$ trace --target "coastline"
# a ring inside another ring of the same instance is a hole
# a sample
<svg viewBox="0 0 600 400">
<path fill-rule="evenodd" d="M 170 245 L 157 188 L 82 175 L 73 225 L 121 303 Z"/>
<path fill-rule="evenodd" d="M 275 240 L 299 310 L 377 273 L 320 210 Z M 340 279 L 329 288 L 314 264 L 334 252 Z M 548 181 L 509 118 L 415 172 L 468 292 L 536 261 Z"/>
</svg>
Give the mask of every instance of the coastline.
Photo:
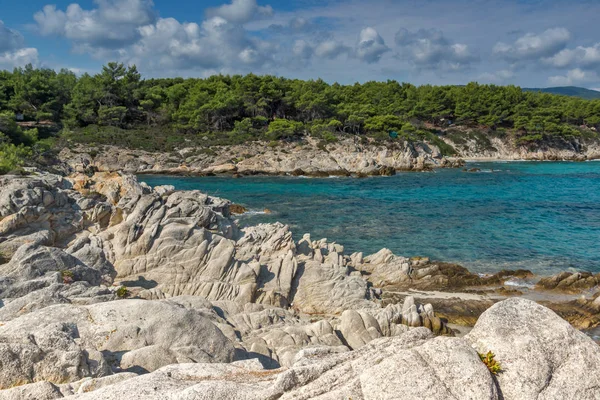
<svg viewBox="0 0 600 400">
<path fill-rule="evenodd" d="M 75 145 L 63 148 L 58 155 L 58 159 L 68 165 L 73 172 L 98 171 L 102 172 L 119 171 L 136 174 L 160 174 L 198 176 L 227 175 L 241 176 L 250 175 L 282 175 L 323 177 L 332 176 L 350 176 L 357 177 L 393 175 L 397 172 L 412 171 L 417 172 L 434 170 L 438 168 L 463 168 L 466 162 L 577 161 L 600 160 L 600 144 L 595 141 L 544 143 L 531 147 L 517 146 L 509 140 L 492 138 L 485 145 L 473 140 L 459 143 L 453 142 L 446 136 L 441 136 L 448 145 L 455 149 L 456 154 L 443 154 L 439 147 L 429 142 L 409 142 L 405 141 L 381 142 L 343 137 L 332 143 L 324 143 L 309 137 L 296 141 L 272 143 L 260 142 L 251 142 L 241 145 L 181 148 L 170 152 L 155 153 L 112 146 L 93 146 Z"/>
<path fill-rule="evenodd" d="M 597 387 L 597 377 L 586 369 L 600 369 L 600 347 L 577 329 L 600 327 L 600 297 L 588 291 L 600 284 L 600 275 L 565 273 L 538 280 L 534 292 L 545 297 L 530 301 L 514 283 L 518 279 L 537 280 L 528 270 L 504 271 L 482 277 L 461 266 L 419 258 L 400 257 L 385 248 L 374 254 L 346 253 L 343 245 L 309 236 L 294 237 L 288 226 L 276 222 L 240 228 L 231 215 L 231 202 L 196 191 L 178 191 L 172 186 L 151 187 L 122 172 L 75 173 L 67 177 L 32 170 L 29 176 L 2 176 L 0 180 L 0 348 L 17 362 L 4 365 L 0 380 L 0 396 L 58 398 L 69 396 L 78 400 L 123 397 L 131 393 L 147 393 L 154 400 L 189 392 L 223 393 L 226 398 L 295 398 L 307 393 L 338 393 L 356 397 L 359 380 L 382 385 L 401 381 L 401 387 L 420 393 L 423 379 L 443 379 L 440 388 L 447 388 L 459 378 L 440 374 L 452 367 L 480 386 L 518 392 L 518 377 L 531 371 L 531 354 L 513 345 L 523 341 L 537 349 L 554 342 L 549 350 L 537 351 L 535 365 L 559 358 L 563 370 L 541 375 L 540 382 L 577 377 L 579 387 L 587 393 Z M 491 352 L 511 375 L 494 378 L 479 357 Z M 572 386 L 560 384 L 554 389 L 558 397 L 571 396 Z M 438 363 L 419 364 L 430 353 Z M 586 354 L 585 365 L 569 354 Z M 372 371 L 383 366 L 393 377 Z M 401 378 L 403 371 L 413 371 L 408 379 Z M 357 364 L 368 372 L 355 372 Z"/>
</svg>

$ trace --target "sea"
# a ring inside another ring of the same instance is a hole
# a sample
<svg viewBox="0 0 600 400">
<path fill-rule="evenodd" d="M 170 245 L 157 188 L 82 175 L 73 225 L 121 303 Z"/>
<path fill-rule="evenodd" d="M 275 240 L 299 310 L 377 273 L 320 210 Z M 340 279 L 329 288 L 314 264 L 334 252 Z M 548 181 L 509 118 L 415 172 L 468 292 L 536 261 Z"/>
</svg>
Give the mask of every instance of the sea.
<svg viewBox="0 0 600 400">
<path fill-rule="evenodd" d="M 253 176 L 234 178 L 230 176 L 196 177 L 142 175 L 137 178 L 151 185 L 172 185 L 181 190 L 196 189 L 246 207 L 250 211 L 237 217 L 241 226 L 279 221 L 290 226 L 297 241 L 305 233 L 310 233 L 313 240 L 324 239 L 344 245 L 346 254 L 359 251 L 367 255 L 388 247 L 396 254 L 409 257 L 420 256 L 442 261 L 458 263 L 478 273 L 491 273 L 504 269 L 525 268 L 543 276 L 564 270 L 600 272 L 600 162 L 512 162 L 470 162 L 465 169 L 440 169 L 430 172 L 403 172 L 390 177 L 353 178 L 349 177 L 316 178 L 273 176 Z"/>
</svg>

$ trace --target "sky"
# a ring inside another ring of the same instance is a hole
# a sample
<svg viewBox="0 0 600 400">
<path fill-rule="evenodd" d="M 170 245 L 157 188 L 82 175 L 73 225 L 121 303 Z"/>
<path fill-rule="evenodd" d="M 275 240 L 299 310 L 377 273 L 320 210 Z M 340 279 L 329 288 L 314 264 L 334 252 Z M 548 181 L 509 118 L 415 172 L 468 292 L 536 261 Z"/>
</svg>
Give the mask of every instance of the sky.
<svg viewBox="0 0 600 400">
<path fill-rule="evenodd" d="M 394 80 L 416 84 L 464 84 L 471 82 L 518 85 L 523 87 L 576 86 L 600 89 L 600 1 L 576 0 L 358 0 L 204 0 L 0 0 L 0 69 L 9 69 L 31 63 L 36 66 L 56 69 L 67 68 L 77 73 L 97 73 L 109 60 L 135 64 L 145 77 L 205 77 L 214 74 L 271 74 L 293 78 L 317 79 L 348 84 L 373 80 Z"/>
</svg>

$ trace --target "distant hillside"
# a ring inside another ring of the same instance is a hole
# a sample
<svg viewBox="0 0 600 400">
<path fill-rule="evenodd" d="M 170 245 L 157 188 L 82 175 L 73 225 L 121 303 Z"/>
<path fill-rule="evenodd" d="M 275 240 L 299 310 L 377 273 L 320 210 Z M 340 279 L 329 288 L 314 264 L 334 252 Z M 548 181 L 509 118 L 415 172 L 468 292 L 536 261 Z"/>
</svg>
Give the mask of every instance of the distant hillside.
<svg viewBox="0 0 600 400">
<path fill-rule="evenodd" d="M 524 91 L 541 92 L 562 95 L 584 98 L 585 99 L 600 99 L 600 91 L 592 90 L 584 88 L 571 86 L 561 87 L 539 88 L 523 88 Z"/>
</svg>

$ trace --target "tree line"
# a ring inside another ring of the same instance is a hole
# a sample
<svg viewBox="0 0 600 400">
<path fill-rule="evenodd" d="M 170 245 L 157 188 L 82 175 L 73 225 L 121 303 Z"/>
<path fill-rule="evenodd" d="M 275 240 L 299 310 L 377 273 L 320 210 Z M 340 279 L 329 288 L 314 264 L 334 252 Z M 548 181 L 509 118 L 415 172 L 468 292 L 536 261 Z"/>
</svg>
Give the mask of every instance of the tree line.
<svg viewBox="0 0 600 400">
<path fill-rule="evenodd" d="M 204 79 L 190 78 L 143 79 L 136 67 L 110 62 L 97 74 L 76 76 L 72 71 L 27 67 L 0 72 L 0 143 L 27 146 L 36 140 L 33 133 L 27 134 L 10 122 L 17 114 L 26 121 L 51 121 L 74 131 L 91 126 L 140 131 L 142 127 L 161 127 L 181 135 L 212 135 L 248 140 L 260 138 L 274 140 L 308 134 L 334 141 L 336 133 L 383 136 L 394 130 L 407 137 L 423 131 L 423 127 L 468 126 L 511 130 L 526 140 L 538 140 L 547 135 L 576 136 L 582 132 L 578 127 L 600 128 L 600 101 L 524 91 L 515 86 L 500 86 L 471 83 L 465 86 L 416 86 L 395 81 L 358 83 L 351 85 L 329 84 L 320 79 L 306 81 L 273 76 L 241 75 L 228 76 L 218 75 Z"/>
</svg>

